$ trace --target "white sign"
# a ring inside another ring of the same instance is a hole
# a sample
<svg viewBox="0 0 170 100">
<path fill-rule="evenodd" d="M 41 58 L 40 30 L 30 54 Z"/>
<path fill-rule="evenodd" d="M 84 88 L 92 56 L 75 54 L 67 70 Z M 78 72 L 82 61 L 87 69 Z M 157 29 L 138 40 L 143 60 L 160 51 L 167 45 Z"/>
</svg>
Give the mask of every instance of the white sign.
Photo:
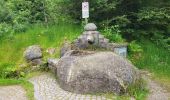
<svg viewBox="0 0 170 100">
<path fill-rule="evenodd" d="M 87 2 L 83 2 L 82 5 L 82 18 L 89 18 L 89 3 Z"/>
</svg>

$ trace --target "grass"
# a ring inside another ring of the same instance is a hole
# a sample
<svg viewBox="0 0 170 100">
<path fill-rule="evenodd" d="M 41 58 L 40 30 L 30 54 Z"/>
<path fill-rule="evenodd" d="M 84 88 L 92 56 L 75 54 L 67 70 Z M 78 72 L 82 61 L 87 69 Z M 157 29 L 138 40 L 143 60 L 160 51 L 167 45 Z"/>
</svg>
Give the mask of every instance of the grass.
<svg viewBox="0 0 170 100">
<path fill-rule="evenodd" d="M 7 38 L 2 41 L 0 41 L 0 75 L 1 73 L 0 78 L 6 78 L 7 74 L 9 75 L 12 71 L 12 74 L 16 70 L 20 68 L 20 64 L 24 64 L 23 53 L 25 49 L 25 48 L 31 45 L 35 45 L 35 44 L 39 45 L 44 49 L 52 47 L 57 49 L 57 54 L 54 56 L 58 56 L 59 49 L 66 38 L 69 41 L 74 39 L 78 37 L 78 36 L 81 32 L 81 27 L 80 27 L 77 25 L 68 24 L 64 24 L 60 23 L 62 24 L 50 26 L 47 28 L 41 25 L 34 25 L 29 28 L 28 31 L 27 31 L 23 33 L 16 33 L 11 37 Z M 29 74 L 25 77 L 27 78 L 16 80 L 18 79 L 0 79 L 0 86 L 15 85 L 20 85 L 26 90 L 26 94 L 29 99 L 30 100 L 34 100 L 34 94 L 33 85 L 27 81 L 27 79 L 33 76 L 41 74 L 39 72 L 35 72 L 30 74 Z"/>
<path fill-rule="evenodd" d="M 153 43 L 149 41 L 145 40 L 146 41 L 143 41 L 139 43 L 142 47 L 143 48 L 143 52 L 142 52 L 141 56 L 137 57 L 139 59 L 137 59 L 134 61 L 133 61 L 136 66 L 140 69 L 146 70 L 152 73 L 152 78 L 159 83 L 164 87 L 170 92 L 170 76 L 169 78 L 170 74 L 170 51 L 167 50 L 160 46 L 158 46 Z"/>
<path fill-rule="evenodd" d="M 49 28 L 45 28 L 44 26 L 40 25 L 34 25 L 30 28 L 24 33 L 16 33 L 12 38 L 3 40 L 0 44 L 0 58 L 1 56 L 0 62 L 18 62 L 22 60 L 22 55 L 25 48 L 31 45 L 37 44 L 42 46 L 40 47 L 44 48 L 53 47 L 60 48 L 61 45 L 64 41 L 66 37 L 69 40 L 71 40 L 77 37 L 80 33 L 81 28 L 80 27 L 76 25 L 66 24 L 61 24 L 59 25 L 49 26 Z"/>
<path fill-rule="evenodd" d="M 158 46 L 152 43 L 153 42 L 146 41 L 145 42 L 141 42 L 141 46 L 143 47 L 143 51 L 142 55 L 139 59 L 135 61 L 135 65 L 140 69 L 142 69 L 149 70 L 149 71 L 154 73 L 155 75 L 168 77 L 169 75 L 170 77 L 170 52 L 160 46 Z"/>
<path fill-rule="evenodd" d="M 23 55 L 25 48 L 31 45 L 36 45 L 34 44 L 40 45 L 44 50 L 42 51 L 47 51 L 44 49 L 51 48 L 56 48 L 57 50 L 57 54 L 56 52 L 55 57 L 58 57 L 59 53 L 59 49 L 64 41 L 67 39 L 69 41 L 74 39 L 78 37 L 78 36 L 81 32 L 81 27 L 77 25 L 68 24 L 64 24 L 63 23 L 59 24 L 50 26 L 47 28 L 42 25 L 38 24 L 36 25 L 32 25 L 26 32 L 22 33 L 16 33 L 11 37 L 7 38 L 0 42 L 0 70 L 5 73 L 11 70 L 15 71 L 16 70 L 20 68 L 20 64 L 21 66 L 24 62 Z M 44 53 L 46 57 L 51 57 Z M 5 76 L 4 74 L 3 76 Z"/>
<path fill-rule="evenodd" d="M 25 89 L 27 98 L 30 100 L 34 100 L 34 92 L 33 85 L 29 82 L 26 80 L 22 79 L 18 80 L 14 79 L 0 79 L 0 86 L 4 86 L 13 85 L 20 85 Z"/>
</svg>

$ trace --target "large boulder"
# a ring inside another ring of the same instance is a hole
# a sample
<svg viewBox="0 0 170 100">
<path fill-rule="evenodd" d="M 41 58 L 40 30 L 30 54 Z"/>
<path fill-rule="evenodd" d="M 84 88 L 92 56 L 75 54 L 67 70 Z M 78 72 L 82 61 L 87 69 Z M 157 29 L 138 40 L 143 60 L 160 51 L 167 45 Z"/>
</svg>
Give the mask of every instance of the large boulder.
<svg viewBox="0 0 170 100">
<path fill-rule="evenodd" d="M 34 46 L 30 46 L 27 48 L 26 49 L 24 52 L 24 58 L 25 58 L 27 62 L 31 63 L 33 65 L 38 65 L 42 63 L 41 59 L 43 56 L 41 47 L 38 45 L 32 45 Z"/>
<path fill-rule="evenodd" d="M 126 89 L 129 85 L 134 83 L 138 78 L 139 77 L 137 69 L 127 60 L 124 58 L 117 55 L 112 52 L 100 52 L 80 51 L 69 51 L 60 59 L 57 65 L 57 69 L 56 71 L 60 86 L 65 90 L 72 92 L 79 93 L 91 93 L 108 92 L 112 92 L 116 94 L 120 94 L 125 92 Z"/>
</svg>

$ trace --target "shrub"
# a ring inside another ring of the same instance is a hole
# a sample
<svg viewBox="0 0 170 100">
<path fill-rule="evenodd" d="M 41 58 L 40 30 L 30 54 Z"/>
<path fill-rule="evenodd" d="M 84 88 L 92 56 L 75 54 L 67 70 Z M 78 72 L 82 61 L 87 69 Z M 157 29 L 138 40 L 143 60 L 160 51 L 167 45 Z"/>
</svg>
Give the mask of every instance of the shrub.
<svg viewBox="0 0 170 100">
<path fill-rule="evenodd" d="M 130 53 L 139 53 L 143 51 L 142 47 L 138 44 L 137 44 L 135 40 L 131 42 L 128 47 Z"/>
<path fill-rule="evenodd" d="M 0 74 L 0 78 L 5 78 L 18 77 L 18 74 L 14 63 L 0 63 L 0 71 L 1 69 Z"/>
<path fill-rule="evenodd" d="M 130 54 L 129 56 L 131 61 L 135 64 L 136 64 L 136 62 L 142 58 L 142 54 L 143 50 L 141 46 L 138 44 L 137 43 L 135 40 L 131 42 L 128 47 L 128 50 Z"/>
<path fill-rule="evenodd" d="M 106 37 L 107 38 L 112 42 L 124 42 L 124 40 L 121 35 L 120 33 L 122 32 L 119 30 L 119 26 L 117 25 L 109 27 L 107 27 L 105 28 L 103 33 Z"/>
<path fill-rule="evenodd" d="M 9 25 L 5 23 L 0 23 L 0 40 L 4 37 L 8 35 L 10 35 L 8 34 L 12 32 L 12 27 Z"/>
</svg>

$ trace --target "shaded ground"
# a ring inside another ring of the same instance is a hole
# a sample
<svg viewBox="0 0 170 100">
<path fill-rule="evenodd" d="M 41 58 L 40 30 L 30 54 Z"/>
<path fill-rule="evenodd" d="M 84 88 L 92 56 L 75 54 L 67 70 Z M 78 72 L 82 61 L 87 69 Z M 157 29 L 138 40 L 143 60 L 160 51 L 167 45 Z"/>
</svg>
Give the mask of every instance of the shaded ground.
<svg viewBox="0 0 170 100">
<path fill-rule="evenodd" d="M 27 100 L 26 93 L 24 89 L 20 86 L 16 85 L 12 86 L 4 86 L 0 87 L 0 100 Z"/>
</svg>

